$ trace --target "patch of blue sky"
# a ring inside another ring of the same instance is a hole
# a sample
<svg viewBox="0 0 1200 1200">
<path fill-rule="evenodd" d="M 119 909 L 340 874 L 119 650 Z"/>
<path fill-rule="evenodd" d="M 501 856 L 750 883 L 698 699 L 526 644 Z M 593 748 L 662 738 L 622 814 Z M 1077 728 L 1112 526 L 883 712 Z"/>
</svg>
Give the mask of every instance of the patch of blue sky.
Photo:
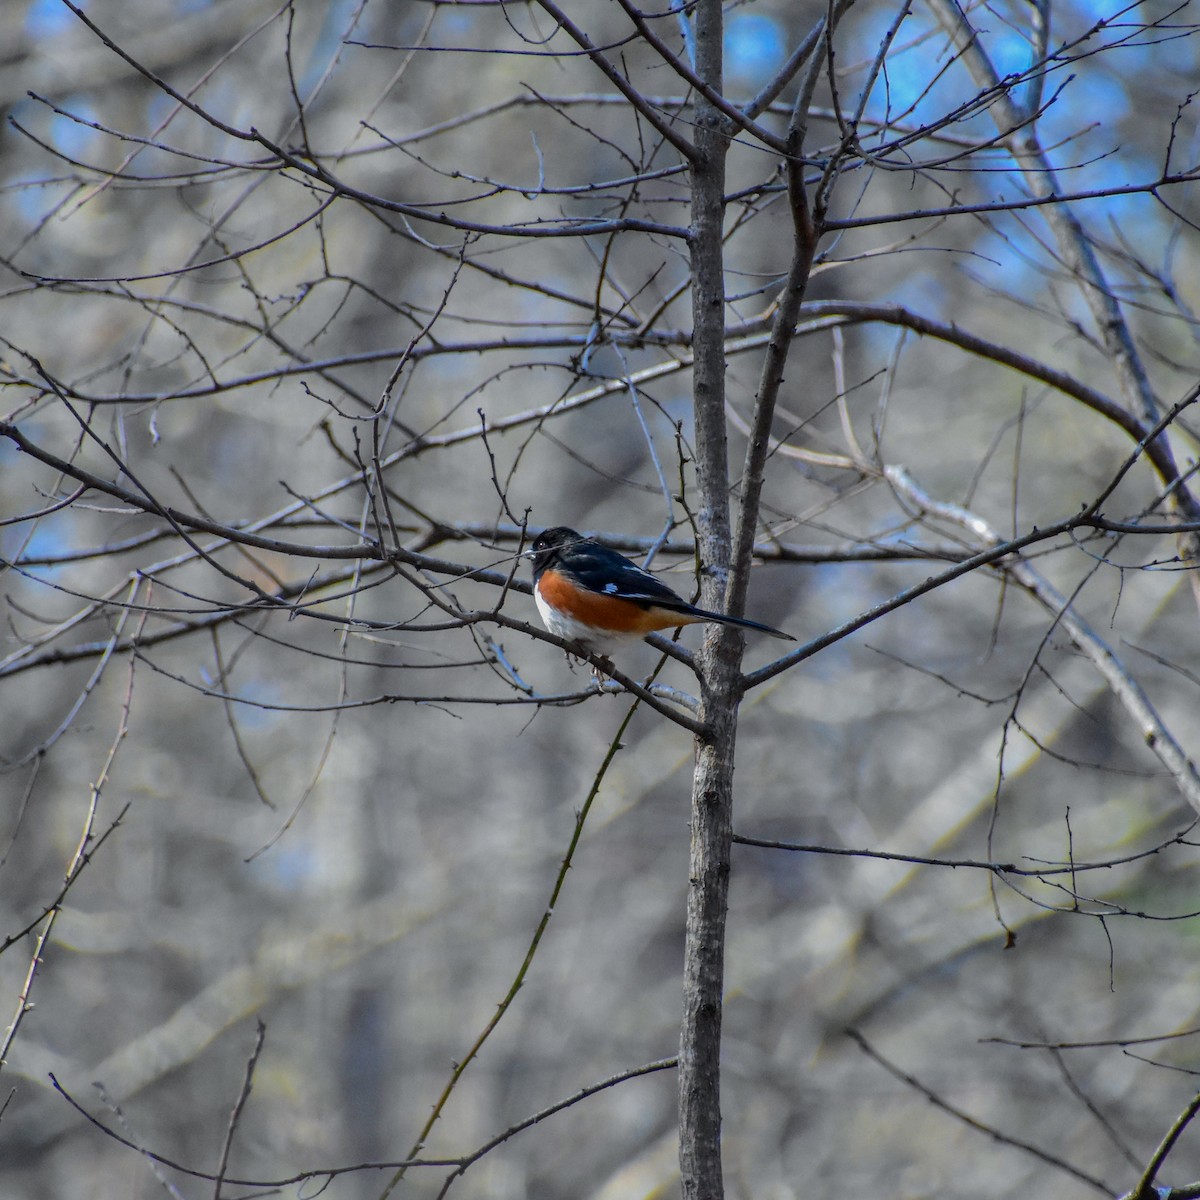
<svg viewBox="0 0 1200 1200">
<path fill-rule="evenodd" d="M 915 13 L 901 28 L 867 105 L 867 116 L 880 121 L 886 114 L 912 125 L 939 118 L 979 92 L 963 65 L 946 66 L 946 40 L 930 19 Z M 1109 122 L 1120 120 L 1129 106 L 1122 79 L 1144 77 L 1144 72 L 1163 68 L 1157 57 L 1165 47 L 1143 45 L 1151 35 L 1135 38 L 1131 44 L 1112 47 L 1095 56 L 1098 38 L 1112 43 L 1132 31 L 1115 20 L 1114 25 L 1070 51 L 1045 74 L 1043 101 L 1054 97 L 1057 89 L 1063 88 L 1051 109 L 1054 121 L 1077 128 L 1090 122 L 1093 113 L 1103 112 Z M 999 78 L 1017 80 L 1027 75 L 1033 64 L 1033 48 L 1026 28 L 1009 24 L 1000 14 L 977 8 L 972 11 L 981 42 Z M 850 53 L 864 68 L 877 52 L 892 19 L 890 12 L 875 12 L 858 26 Z M 1078 38 L 1090 24 L 1075 14 L 1062 21 L 1062 37 Z M 988 130 L 991 117 L 981 111 L 959 126 L 959 133 L 975 125 L 982 132 Z M 1030 83 L 1017 83 L 1013 95 L 1019 105 L 1031 97 Z M 1195 50 L 1174 52 L 1192 59 Z M 1087 56 L 1073 61 L 1072 53 L 1082 53 Z"/>
<path fill-rule="evenodd" d="M 1088 33 L 1087 39 L 1074 49 L 1079 53 L 1094 53 L 1098 45 L 1120 43 L 1118 51 L 1120 58 L 1111 60 L 1123 74 L 1134 72 L 1195 72 L 1197 54 L 1196 37 L 1187 11 L 1179 12 L 1179 3 L 1148 3 L 1135 0 L 1069 0 L 1069 5 L 1058 17 L 1058 25 L 1078 36 Z M 1195 8 L 1184 0 L 1182 7 L 1193 12 Z M 1093 28 L 1101 23 L 1104 27 L 1093 32 Z"/>
<path fill-rule="evenodd" d="M 32 0 L 25 13 L 25 32 L 31 40 L 40 41 L 58 36 L 77 23 L 77 18 L 58 0 Z M 86 7 L 86 3 L 81 0 L 81 7 Z"/>
<path fill-rule="evenodd" d="M 868 120 L 880 121 L 901 116 L 908 125 L 936 119 L 972 95 L 965 73 L 956 70 L 944 71 L 944 38 L 929 19 L 918 13 L 910 16 L 903 24 L 890 49 L 884 69 L 877 75 L 865 112 Z M 873 62 L 894 19 L 894 12 L 876 10 L 864 16 L 853 31 L 851 44 L 843 51 L 843 61 L 855 63 L 858 68 L 846 82 L 842 100 L 843 107 L 856 107 L 859 102 L 859 90 L 866 82 L 868 65 Z"/>
<path fill-rule="evenodd" d="M 60 106 L 70 117 L 52 113 L 49 122 L 51 144 L 68 157 L 74 159 L 83 159 L 104 135 L 86 123 L 100 120 L 97 111 L 89 102 L 81 97 L 73 96 L 66 99 Z"/>
<path fill-rule="evenodd" d="M 767 14 L 743 10 L 739 10 L 730 17 L 725 26 L 724 41 L 725 71 L 730 83 L 754 88 L 762 85 L 783 65 L 788 51 L 784 30 L 779 21 Z"/>
<path fill-rule="evenodd" d="M 264 730 L 278 725 L 284 714 L 277 710 L 260 706 L 283 703 L 287 701 L 276 685 L 260 680 L 256 681 L 246 680 L 232 690 L 245 702 L 236 705 L 236 718 L 240 728 L 251 731 Z"/>
<path fill-rule="evenodd" d="M 71 166 L 41 154 L 42 169 L 31 175 L 10 181 L 6 190 L 25 226 L 35 226 L 62 201 L 64 194 L 79 186 Z M 58 149 L 68 158 L 86 161 L 105 135 L 68 117 L 57 115 L 33 99 L 24 99 L 12 106 L 11 115 L 16 123 Z M 86 120 L 96 120 L 96 112 L 87 102 L 75 97 L 62 102 L 62 107 Z M 3 132 L 0 153 L 12 142 L 25 136 L 16 129 L 6 125 Z"/>
<path fill-rule="evenodd" d="M 1114 158 L 1110 153 L 1121 145 L 1121 130 L 1117 127 L 1129 114 L 1130 98 L 1122 82 L 1106 71 L 1079 69 L 1068 73 L 1062 70 L 1049 72 L 1045 78 L 1042 99 L 1044 110 L 1038 121 L 1038 133 L 1043 146 L 1054 147 L 1052 154 L 1057 162 L 1063 164 L 1081 164 L 1100 155 L 1108 155 L 1095 164 L 1104 171 L 1110 171 Z"/>
<path fill-rule="evenodd" d="M 156 129 L 175 111 L 179 109 L 179 102 L 166 93 L 156 90 L 146 99 L 146 128 Z"/>
<path fill-rule="evenodd" d="M 1045 210 L 1033 208 L 1011 216 L 994 217 L 991 222 L 994 232 L 979 235 L 971 258 L 957 257 L 956 264 L 980 285 L 1020 301 L 1043 295 L 1047 280 L 1061 271 L 1052 250 L 1056 238 L 1045 223 Z M 1072 210 L 1085 231 L 1104 244 L 1114 244 L 1119 230 L 1135 247 L 1140 258 L 1152 266 L 1161 265 L 1169 249 L 1176 219 L 1149 194 L 1140 193 L 1073 202 Z M 1140 287 L 1148 282 L 1131 268 L 1105 255 L 1101 262 L 1109 281 L 1121 295 L 1125 286 Z M 1073 305 L 1072 311 L 1085 327 L 1090 327 L 1090 314 L 1080 292 L 1060 287 L 1055 303 Z M 1015 194 L 1015 185 L 1004 194 Z"/>
<path fill-rule="evenodd" d="M 1130 0 L 1072 0 L 1070 7 L 1083 17 L 1089 20 L 1098 20 L 1110 18 L 1119 12 L 1125 11 L 1130 8 Z"/>
<path fill-rule="evenodd" d="M 18 124 L 54 147 L 67 157 L 74 159 L 82 158 L 106 136 L 86 123 L 100 120 L 96 108 L 84 97 L 76 95 L 55 101 L 57 107 L 70 115 L 61 115 L 33 98 L 23 98 L 12 106 L 11 115 Z M 25 136 L 15 129 L 5 128 L 5 138 L 21 138 Z"/>
<path fill-rule="evenodd" d="M 268 729 L 278 724 L 283 714 L 280 710 L 265 706 L 285 703 L 285 698 L 276 684 L 260 679 L 236 679 L 226 688 L 221 688 L 211 669 L 206 667 L 200 670 L 200 681 L 204 686 L 227 692 L 239 700 L 234 706 L 236 720 L 239 728 L 248 731 L 259 731 Z"/>
<path fill-rule="evenodd" d="M 25 14 L 25 31 L 30 38 L 40 40 L 52 38 L 79 24 L 78 19 L 60 0 L 31 0 Z M 213 0 L 175 0 L 175 8 L 178 15 L 183 16 L 212 7 Z M 79 8 L 88 9 L 88 0 L 76 0 Z"/>
<path fill-rule="evenodd" d="M 469 6 L 443 8 L 438 12 L 439 30 L 444 34 L 450 33 L 465 37 L 473 32 L 476 26 L 475 17 Z"/>
<path fill-rule="evenodd" d="M 281 891 L 289 892 L 310 886 L 319 875 L 320 859 L 312 844 L 298 836 L 294 829 L 289 837 L 271 848 L 268 854 L 255 857 L 251 865 L 252 870 L 262 882 Z"/>
<path fill-rule="evenodd" d="M 881 288 L 875 299 L 881 303 L 895 303 L 934 319 L 949 319 L 953 314 L 951 310 L 957 294 L 955 289 L 947 286 L 945 275 L 946 259 L 944 255 L 933 257 L 926 268 L 916 265 L 931 256 L 915 252 L 905 260 L 909 267 L 891 287 Z M 863 326 L 876 352 L 884 353 L 893 345 L 897 335 L 892 327 L 881 323 Z"/>
<path fill-rule="evenodd" d="M 1021 76 L 1031 68 L 1033 59 L 1033 49 L 1029 38 L 1022 32 L 997 19 L 988 26 L 984 39 L 985 46 L 997 75 L 1002 79 Z"/>
<path fill-rule="evenodd" d="M 18 564 L 30 575 L 36 578 L 51 580 L 58 578 L 68 567 L 41 563 L 37 560 L 58 558 L 67 553 L 73 548 L 72 535 L 74 523 L 66 512 L 39 519 L 32 531 L 25 525 L 9 526 L 5 540 L 4 553 L 6 558 L 16 556 L 19 552 Z"/>
<path fill-rule="evenodd" d="M 1163 121 L 1148 129 L 1154 140 L 1130 141 L 1128 124 L 1133 104 L 1123 83 L 1106 70 L 1077 73 L 1055 96 L 1056 76 L 1052 74 L 1047 80 L 1045 100 L 1054 99 L 1038 123 L 1038 134 L 1056 174 L 1060 192 L 1072 193 L 1095 191 L 1153 182 L 1161 176 L 1168 128 Z M 1080 220 L 1125 221 L 1140 219 L 1148 211 L 1145 193 L 1129 192 L 1111 195 L 1079 204 Z"/>
<path fill-rule="evenodd" d="M 69 181 L 26 179 L 9 185 L 9 200 L 21 220 L 21 228 L 27 228 L 38 225 L 63 199 L 64 194 L 74 189 L 75 184 Z"/>
<path fill-rule="evenodd" d="M 1111 46 L 1100 54 L 1088 55 L 1098 41 L 1111 43 L 1129 35 L 1154 14 L 1135 9 L 1079 47 L 1086 57 L 1052 67 L 1045 77 L 1042 99 L 1048 106 L 1038 123 L 1038 133 L 1063 192 L 1097 191 L 1156 180 L 1162 172 L 1168 114 L 1140 135 L 1129 127 L 1133 107 L 1127 80 L 1144 81 L 1161 68 L 1156 56 L 1164 47 L 1141 44 L 1156 34 L 1141 34 L 1128 45 Z M 941 63 L 938 54 L 945 42 L 937 33 L 922 42 L 925 27 L 919 17 L 905 24 L 888 66 L 886 93 L 881 80 L 873 95 L 867 114 L 881 118 L 885 99 L 892 118 L 909 106 L 917 106 L 907 124 L 935 118 L 977 91 L 961 67 L 952 67 L 937 86 L 925 92 Z M 1010 241 L 992 240 L 1002 265 L 981 261 L 963 265 L 1004 290 L 1019 291 L 1035 285 L 1052 264 L 1022 225 L 1050 240 L 1038 210 L 1026 210 L 1021 219 L 992 218 Z M 1139 239 L 1158 245 L 1167 237 L 1170 215 L 1146 195 L 1129 192 L 1078 203 L 1076 210 L 1084 225 L 1107 239 L 1112 224 L 1139 229 Z M 976 9 L 985 47 L 1001 77 L 1020 75 L 1032 65 L 1029 41 L 997 16 Z M 1075 12 L 1059 11 L 1063 37 L 1080 36 L 1097 16 L 1112 17 L 1129 6 L 1078 0 Z M 1017 173 L 1000 172 L 975 178 L 984 190 L 977 199 L 1012 199 L 1029 194 L 1027 186 Z M 889 18 L 877 15 L 858 29 L 857 53 L 867 56 L 877 48 Z M 956 130 L 986 137 L 995 132 L 989 115 L 984 114 Z M 1176 169 L 1195 155 L 1191 144 L 1178 150 Z M 1019 104 L 1029 97 L 1028 85 L 1020 85 L 1014 95 Z M 1198 46 L 1191 44 L 1185 53 L 1193 68 Z M 986 256 L 989 240 L 984 236 L 977 246 Z M 1009 165 L 1002 157 L 994 157 L 995 165 Z"/>
<path fill-rule="evenodd" d="M 342 40 L 358 0 L 332 0 L 324 6 L 323 21 L 310 53 L 299 74 L 298 87 L 301 95 L 305 96 L 320 82 L 332 59 L 342 51 Z"/>
</svg>

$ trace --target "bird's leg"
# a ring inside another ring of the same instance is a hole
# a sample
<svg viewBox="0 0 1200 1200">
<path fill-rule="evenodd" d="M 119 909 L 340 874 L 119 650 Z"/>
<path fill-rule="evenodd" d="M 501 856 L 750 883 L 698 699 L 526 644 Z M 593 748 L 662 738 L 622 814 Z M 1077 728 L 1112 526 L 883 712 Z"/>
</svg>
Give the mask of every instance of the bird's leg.
<svg viewBox="0 0 1200 1200">
<path fill-rule="evenodd" d="M 586 642 L 580 641 L 576 643 L 580 651 L 580 656 L 577 661 L 575 656 L 570 656 L 572 661 L 588 662 L 595 683 L 598 687 L 602 687 L 606 676 L 610 677 L 615 665 L 612 658 L 599 652 L 596 648 Z"/>
<path fill-rule="evenodd" d="M 575 641 L 578 653 L 568 652 L 567 657 L 570 668 L 574 671 L 575 665 L 586 663 L 590 668 L 594 684 L 598 690 L 602 690 L 606 677 L 610 678 L 615 665 L 611 657 L 601 654 L 589 644 L 583 641 Z"/>
<path fill-rule="evenodd" d="M 611 677 L 613 671 L 615 667 L 613 660 L 607 656 L 599 656 L 599 662 L 593 664 L 593 675 L 598 685 L 603 685 L 605 675 Z"/>
</svg>

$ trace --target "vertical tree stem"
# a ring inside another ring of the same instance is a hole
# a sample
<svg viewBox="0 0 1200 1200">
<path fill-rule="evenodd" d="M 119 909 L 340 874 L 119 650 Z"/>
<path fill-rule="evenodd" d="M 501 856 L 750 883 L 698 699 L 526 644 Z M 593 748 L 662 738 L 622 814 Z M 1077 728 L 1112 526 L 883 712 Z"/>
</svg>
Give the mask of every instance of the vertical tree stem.
<svg viewBox="0 0 1200 1200">
<path fill-rule="evenodd" d="M 697 742 L 691 808 L 691 846 L 685 953 L 683 1011 L 679 1065 L 681 1183 L 684 1200 L 721 1200 L 723 1189 L 720 1138 L 720 1056 L 725 932 L 732 830 L 732 782 L 741 638 L 727 628 L 713 627 L 698 658 L 704 718 L 711 732 Z M 692 164 L 692 222 L 693 376 L 699 509 L 697 513 L 704 603 L 723 604 L 731 551 L 724 380 L 724 283 L 722 238 L 727 140 L 722 115 L 701 95 L 695 105 L 697 153 Z M 695 12 L 697 72 L 716 93 L 722 88 L 722 14 L 720 0 L 702 0 Z"/>
</svg>

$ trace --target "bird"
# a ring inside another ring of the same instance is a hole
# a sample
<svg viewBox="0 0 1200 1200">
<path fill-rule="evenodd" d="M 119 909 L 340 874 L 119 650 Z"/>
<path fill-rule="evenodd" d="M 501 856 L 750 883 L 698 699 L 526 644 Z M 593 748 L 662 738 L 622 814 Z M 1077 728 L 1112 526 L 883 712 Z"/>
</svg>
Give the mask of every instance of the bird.
<svg viewBox="0 0 1200 1200">
<path fill-rule="evenodd" d="M 756 630 L 781 639 L 794 641 L 790 634 L 756 621 L 706 610 L 690 604 L 652 574 L 618 552 L 565 526 L 554 526 L 535 536 L 531 546 L 535 601 L 544 625 L 551 634 L 576 643 L 592 653 L 607 655 L 611 649 L 636 641 L 653 632 L 701 622 L 710 622 Z"/>
</svg>

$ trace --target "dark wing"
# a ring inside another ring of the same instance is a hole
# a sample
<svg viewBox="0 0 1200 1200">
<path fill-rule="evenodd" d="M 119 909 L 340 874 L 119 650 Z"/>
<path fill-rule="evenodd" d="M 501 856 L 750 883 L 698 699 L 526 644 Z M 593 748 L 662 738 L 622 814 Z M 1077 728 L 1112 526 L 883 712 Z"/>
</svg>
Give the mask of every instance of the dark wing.
<svg viewBox="0 0 1200 1200">
<path fill-rule="evenodd" d="M 745 618 L 728 616 L 693 606 L 654 576 L 617 552 L 589 539 L 580 539 L 559 560 L 557 568 L 580 587 L 590 592 L 625 599 L 644 608 L 656 608 L 735 626 L 757 630 L 785 640 L 795 641 L 791 635 L 762 623 Z"/>
<path fill-rule="evenodd" d="M 597 543 L 581 542 L 570 550 L 564 561 L 560 561 L 559 568 L 583 589 L 603 595 L 612 595 L 647 607 L 656 606 L 676 611 L 691 611 L 691 606 L 666 585 L 622 555 Z"/>
</svg>

